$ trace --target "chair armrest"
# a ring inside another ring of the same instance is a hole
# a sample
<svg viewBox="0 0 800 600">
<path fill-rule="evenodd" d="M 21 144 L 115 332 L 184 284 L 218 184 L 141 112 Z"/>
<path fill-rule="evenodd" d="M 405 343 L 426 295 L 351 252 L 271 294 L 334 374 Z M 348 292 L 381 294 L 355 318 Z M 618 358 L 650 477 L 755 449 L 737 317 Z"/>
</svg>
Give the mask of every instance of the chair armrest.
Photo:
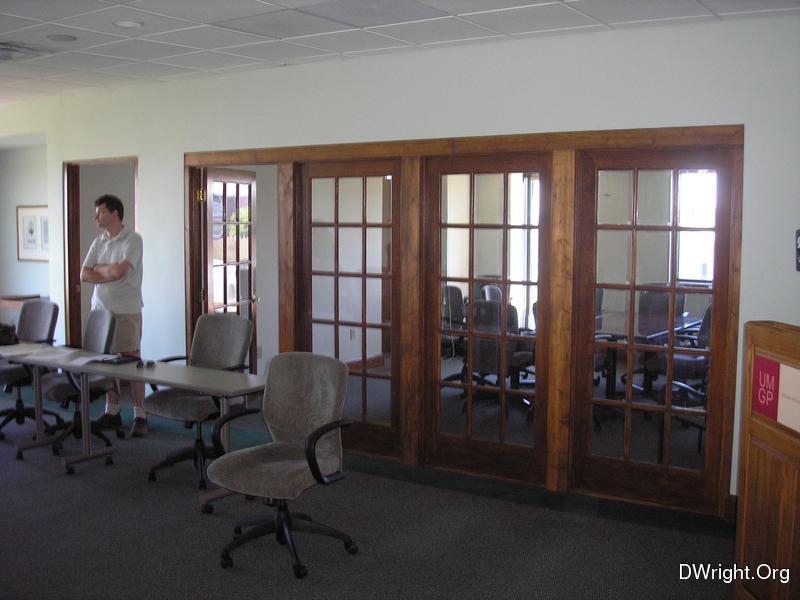
<svg viewBox="0 0 800 600">
<path fill-rule="evenodd" d="M 216 456 L 220 456 L 224 454 L 225 450 L 221 442 L 221 433 L 222 427 L 234 419 L 247 415 L 256 414 L 262 411 L 259 409 L 252 408 L 248 409 L 245 409 L 234 407 L 229 413 L 219 418 L 215 421 L 212 433 L 212 441 Z"/>
<path fill-rule="evenodd" d="M 322 475 L 316 456 L 316 446 L 320 438 L 327 433 L 335 429 L 348 427 L 352 425 L 351 421 L 338 420 L 324 425 L 316 429 L 309 435 L 304 444 L 306 457 L 312 474 L 317 482 L 323 485 L 328 485 L 345 477 L 341 471 L 337 471 L 327 476 Z"/>
</svg>

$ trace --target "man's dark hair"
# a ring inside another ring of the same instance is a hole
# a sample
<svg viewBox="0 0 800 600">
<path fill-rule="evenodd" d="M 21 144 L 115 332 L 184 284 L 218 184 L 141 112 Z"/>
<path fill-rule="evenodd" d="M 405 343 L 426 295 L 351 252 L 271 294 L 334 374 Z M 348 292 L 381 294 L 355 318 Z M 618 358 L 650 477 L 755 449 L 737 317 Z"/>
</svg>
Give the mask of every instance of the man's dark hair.
<svg viewBox="0 0 800 600">
<path fill-rule="evenodd" d="M 94 203 L 95 208 L 103 204 L 109 212 L 117 212 L 121 222 L 124 217 L 124 206 L 121 200 L 115 196 L 110 194 L 101 195 Z"/>
</svg>

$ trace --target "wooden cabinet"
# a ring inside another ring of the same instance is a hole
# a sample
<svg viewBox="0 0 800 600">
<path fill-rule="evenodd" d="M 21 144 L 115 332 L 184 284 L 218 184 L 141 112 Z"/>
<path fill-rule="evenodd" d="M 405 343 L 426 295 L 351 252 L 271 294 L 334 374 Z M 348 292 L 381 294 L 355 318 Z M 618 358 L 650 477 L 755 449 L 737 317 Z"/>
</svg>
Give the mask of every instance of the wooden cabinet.
<svg viewBox="0 0 800 600">
<path fill-rule="evenodd" d="M 750 322 L 745 325 L 745 362 L 743 366 L 742 423 L 741 449 L 739 471 L 739 509 L 737 523 L 735 562 L 743 571 L 734 584 L 735 598 L 778 599 L 800 598 L 800 412 L 800 327 L 772 322 Z"/>
</svg>

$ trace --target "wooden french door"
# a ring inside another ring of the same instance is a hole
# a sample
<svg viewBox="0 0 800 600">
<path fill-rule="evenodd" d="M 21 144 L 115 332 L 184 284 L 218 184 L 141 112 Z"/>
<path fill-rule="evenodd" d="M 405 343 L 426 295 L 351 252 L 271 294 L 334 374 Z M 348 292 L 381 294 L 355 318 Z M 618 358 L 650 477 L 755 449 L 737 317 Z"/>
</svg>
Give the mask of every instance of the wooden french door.
<svg viewBox="0 0 800 600">
<path fill-rule="evenodd" d="M 301 347 L 314 352 L 337 357 L 348 364 L 350 375 L 343 416 L 355 424 L 342 434 L 346 447 L 387 454 L 397 454 L 399 450 L 399 406 L 397 397 L 398 359 L 398 342 L 391 310 L 399 305 L 393 280 L 398 270 L 398 253 L 394 252 L 393 226 L 399 222 L 399 164 L 393 160 L 376 162 L 312 163 L 304 165 L 302 172 L 303 257 L 302 268 L 305 294 L 298 294 L 298 314 L 304 316 L 299 323 Z"/>
<path fill-rule="evenodd" d="M 255 293 L 256 259 L 255 229 L 256 215 L 256 176 L 253 172 L 228 169 L 192 169 L 189 174 L 190 195 L 196 200 L 189 208 L 188 219 L 190 230 L 190 269 L 187 294 L 190 299 L 190 308 L 187 312 L 187 344 L 191 339 L 197 317 L 201 314 L 215 312 L 229 312 L 239 314 L 251 320 L 254 326 L 249 356 L 250 371 L 255 373 L 257 366 L 257 297 Z"/>
<path fill-rule="evenodd" d="M 714 512 L 719 504 L 725 411 L 731 408 L 724 393 L 731 352 L 728 328 L 734 326 L 728 279 L 732 266 L 731 229 L 735 182 L 733 154 L 727 150 L 703 149 L 666 151 L 610 151 L 581 153 L 578 166 L 575 355 L 574 384 L 576 392 L 572 486 L 596 492 Z"/>
<path fill-rule="evenodd" d="M 433 464 L 539 483 L 543 483 L 546 453 L 547 377 L 547 262 L 545 254 L 549 236 L 550 162 L 549 155 L 515 155 L 491 157 L 432 159 L 427 166 L 427 192 L 426 257 L 425 304 L 426 309 L 425 360 L 425 461 Z"/>
</svg>

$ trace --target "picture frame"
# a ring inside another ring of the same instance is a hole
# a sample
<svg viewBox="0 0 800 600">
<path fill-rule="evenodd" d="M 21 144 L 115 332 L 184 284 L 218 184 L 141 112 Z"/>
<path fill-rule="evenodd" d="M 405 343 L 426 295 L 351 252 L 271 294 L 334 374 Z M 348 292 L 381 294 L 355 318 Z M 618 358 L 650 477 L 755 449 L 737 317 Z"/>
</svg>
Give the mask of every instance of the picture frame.
<svg viewBox="0 0 800 600">
<path fill-rule="evenodd" d="M 49 228 L 48 207 L 44 205 L 33 205 L 29 206 L 18 205 L 16 209 L 17 243 L 17 261 L 26 261 L 45 262 L 49 261 Z"/>
</svg>

